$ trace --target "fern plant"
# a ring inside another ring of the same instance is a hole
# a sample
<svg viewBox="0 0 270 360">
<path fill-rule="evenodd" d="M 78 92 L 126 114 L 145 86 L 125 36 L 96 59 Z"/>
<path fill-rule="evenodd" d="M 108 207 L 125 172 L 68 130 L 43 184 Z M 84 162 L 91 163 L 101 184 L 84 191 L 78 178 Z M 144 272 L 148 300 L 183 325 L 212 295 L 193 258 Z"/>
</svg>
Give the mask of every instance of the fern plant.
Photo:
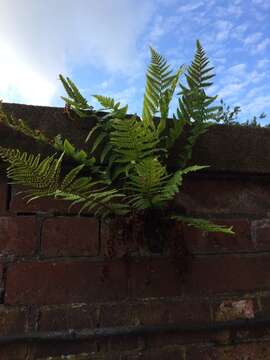
<svg viewBox="0 0 270 360">
<path fill-rule="evenodd" d="M 62 139 L 61 133 L 52 139 L 38 129 L 32 129 L 25 121 L 14 118 L 2 110 L 0 112 L 0 121 L 7 126 L 51 147 L 53 154 L 42 160 L 40 155 L 29 154 L 16 149 L 9 149 L 0 146 L 0 156 L 7 165 L 7 174 L 13 183 L 27 187 L 25 194 L 29 201 L 45 196 L 69 201 L 71 206 L 78 205 L 81 211 L 87 211 L 102 219 L 126 216 L 143 216 L 152 212 L 159 215 L 161 221 L 180 221 L 209 232 L 220 232 L 231 234 L 233 229 L 213 224 L 205 219 L 195 219 L 191 216 L 165 211 L 169 203 L 180 190 L 184 175 L 206 168 L 198 165 L 186 166 L 191 159 L 193 146 L 200 135 L 204 133 L 215 121 L 219 107 L 211 106 L 216 97 L 208 96 L 206 92 L 214 75 L 206 55 L 199 41 L 197 40 L 195 58 L 190 66 L 181 66 L 174 72 L 166 59 L 155 50 L 150 47 L 151 61 L 146 74 L 146 85 L 141 118 L 137 115 L 127 116 L 128 106 L 122 106 L 112 98 L 100 95 L 93 95 L 102 107 L 96 110 L 91 106 L 71 80 L 60 75 L 60 79 L 67 93 L 67 97 L 63 97 L 67 107 L 87 122 L 90 114 L 96 121 L 83 141 L 88 150 L 77 149 L 69 139 Z M 173 172 L 169 167 L 167 161 L 175 143 L 180 138 L 182 142 L 182 150 L 179 155 L 179 169 Z M 168 119 L 170 104 L 179 85 L 178 106 L 172 119 Z M 62 164 L 64 158 L 70 158 L 74 165 L 71 171 L 66 173 Z M 186 83 L 180 83 L 180 75 L 184 75 Z"/>
</svg>

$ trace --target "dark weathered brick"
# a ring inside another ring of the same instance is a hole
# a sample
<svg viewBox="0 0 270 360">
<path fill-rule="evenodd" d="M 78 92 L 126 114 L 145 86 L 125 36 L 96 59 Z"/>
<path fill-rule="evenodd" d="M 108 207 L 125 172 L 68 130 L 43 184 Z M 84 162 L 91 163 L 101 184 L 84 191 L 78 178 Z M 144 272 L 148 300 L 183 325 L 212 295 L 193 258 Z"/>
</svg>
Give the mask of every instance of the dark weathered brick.
<svg viewBox="0 0 270 360">
<path fill-rule="evenodd" d="M 36 248 L 37 244 L 37 226 L 35 218 L 30 216 L 10 217 L 2 216 L 0 219 L 0 249 L 1 255 L 29 255 L 33 254 Z"/>
<path fill-rule="evenodd" d="M 39 331 L 54 331 L 68 329 L 94 328 L 98 326 L 98 306 L 93 305 L 81 304 L 71 304 L 67 305 L 60 305 L 42 306 L 40 310 L 39 325 Z"/>
<path fill-rule="evenodd" d="M 207 301 L 201 301 L 175 300 L 151 300 L 132 303 L 110 304 L 102 305 L 100 312 L 100 326 L 119 326 L 143 324 L 146 325 L 162 325 L 180 323 L 187 323 L 210 322 L 210 309 Z"/>
<path fill-rule="evenodd" d="M 84 217 L 57 217 L 55 218 L 50 218 L 45 220 L 43 224 L 42 237 L 42 253 L 47 256 L 94 256 L 98 255 L 99 245 L 99 225 L 97 219 Z"/>
<path fill-rule="evenodd" d="M 188 267 L 182 275 L 178 270 L 177 263 L 171 262 L 166 259 L 152 259 L 151 262 L 141 260 L 131 264 L 131 275 L 130 279 L 132 296 L 137 298 L 152 297 L 166 297 L 177 296 L 185 294 L 202 294 L 207 295 L 245 291 L 254 291 L 254 289 L 269 289 L 270 285 L 270 266 L 269 268 L 270 255 L 261 255 L 227 255 L 195 257 L 190 260 Z"/>
<path fill-rule="evenodd" d="M 88 353 L 86 352 L 73 354 L 71 353 L 67 355 L 66 356 L 66 357 L 59 358 L 57 355 L 48 357 L 49 356 L 43 357 L 45 356 L 38 357 L 40 358 L 35 358 L 35 360 L 126 360 L 125 356 L 119 353 L 109 353 L 101 354 L 98 352 L 94 352 L 92 351 Z"/>
<path fill-rule="evenodd" d="M 38 262 L 20 263 L 10 266 L 7 272 L 5 302 L 8 304 L 68 304 L 72 303 L 102 301 L 124 299 L 127 295 L 127 277 L 125 264 L 122 262 L 111 262 L 106 264 L 106 269 L 104 263 L 71 261 L 64 261 L 60 262 Z"/>
<path fill-rule="evenodd" d="M 197 359 L 204 360 L 263 360 L 270 359 L 270 343 L 263 343 L 255 343 L 241 344 L 232 346 L 216 347 L 192 347 L 187 351 L 186 360 L 193 360 Z"/>
<path fill-rule="evenodd" d="M 18 344 L 12 343 L 14 344 L 1 345 L 0 348 L 0 359 L 3 360 L 22 360 L 27 359 L 31 360 L 33 359 L 30 355 L 28 358 L 29 352 L 29 346 L 26 344 Z"/>
<path fill-rule="evenodd" d="M 183 360 L 185 359 L 184 354 L 184 348 L 180 346 L 174 346 L 162 347 L 162 345 L 160 349 L 152 350 L 148 350 L 139 352 L 138 354 L 127 356 L 127 360 L 179 360 Z"/>
<path fill-rule="evenodd" d="M 265 219 L 257 220 L 252 222 L 251 232 L 252 234 L 252 240 L 255 247 L 258 251 L 269 251 L 270 249 L 270 219 Z"/>
<path fill-rule="evenodd" d="M 86 340 L 84 341 L 76 341 L 74 342 L 70 341 L 66 342 L 60 341 L 53 341 L 42 343 L 37 342 L 31 345 L 31 355 L 30 359 L 33 360 L 61 360 L 59 359 L 82 360 L 89 359 L 90 354 L 94 354 L 97 350 L 97 346 L 95 341 Z"/>
<path fill-rule="evenodd" d="M 261 216 L 265 215 L 269 212 L 270 200 L 270 183 L 265 181 L 255 180 L 249 180 L 238 178 L 219 179 L 215 178 L 205 178 L 197 176 L 199 177 L 185 179 L 183 187 L 177 196 L 174 202 L 174 206 L 180 206 L 181 209 L 185 208 L 189 214 L 204 214 L 208 216 L 210 214 L 219 214 L 231 216 L 233 214 L 247 214 L 256 216 L 261 215 Z"/>
<path fill-rule="evenodd" d="M 0 305 L 0 332 L 1 336 L 14 334 L 15 333 L 21 333 L 26 331 L 27 329 L 27 309 L 24 307 L 10 307 L 2 305 Z"/>
<path fill-rule="evenodd" d="M 270 285 L 270 269 L 269 265 L 270 257 L 269 255 L 261 255 L 241 255 L 209 256 L 194 259 L 191 264 L 191 269 L 186 275 L 184 286 L 184 290 L 188 293 L 201 294 L 208 294 L 227 293 L 243 291 L 254 291 L 254 289 L 268 289 Z"/>
<path fill-rule="evenodd" d="M 143 228 L 142 224 L 139 219 L 125 218 L 124 219 L 120 218 L 121 219 L 112 219 L 109 223 L 101 222 L 101 249 L 102 253 L 107 257 L 119 258 L 123 257 L 128 254 L 134 253 L 138 254 L 143 249 L 142 253 L 146 253 L 145 249 L 143 237 Z"/>
<path fill-rule="evenodd" d="M 180 296 L 183 292 L 183 280 L 182 275 L 179 271 L 177 264 L 173 261 L 169 259 L 147 259 L 134 261 L 130 265 L 130 291 L 133 298 L 165 297 L 169 297 Z"/>
<path fill-rule="evenodd" d="M 7 179 L 3 177 L 0 176 L 0 213 L 2 213 L 6 211 L 7 205 L 8 190 Z"/>
<path fill-rule="evenodd" d="M 97 339 L 97 343 L 99 350 L 100 348 L 100 353 L 108 354 L 119 353 L 131 352 L 136 353 L 144 349 L 145 347 L 145 342 L 143 338 L 138 336 L 129 336 L 121 335 L 123 336 L 107 337 Z"/>
</svg>

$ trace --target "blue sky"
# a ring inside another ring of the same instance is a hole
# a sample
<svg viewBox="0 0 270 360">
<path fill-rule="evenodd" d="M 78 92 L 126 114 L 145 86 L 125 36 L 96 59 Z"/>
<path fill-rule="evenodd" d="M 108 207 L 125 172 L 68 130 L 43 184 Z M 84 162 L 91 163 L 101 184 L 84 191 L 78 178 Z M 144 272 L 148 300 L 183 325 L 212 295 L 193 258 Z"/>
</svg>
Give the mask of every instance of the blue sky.
<svg viewBox="0 0 270 360">
<path fill-rule="evenodd" d="M 140 114 L 144 89 L 145 72 L 149 59 L 149 44 L 157 49 L 175 67 L 184 63 L 189 64 L 193 57 L 196 39 L 200 40 L 215 68 L 216 77 L 210 94 L 216 94 L 231 106 L 239 105 L 242 109 L 242 120 L 264 112 L 269 114 L 265 121 L 270 121 L 270 0 L 197 0 L 191 1 L 171 0 L 77 0 L 72 2 L 64 0 L 0 0 L 0 97 L 3 101 L 33 104 L 63 106 L 60 96 L 65 94 L 57 77 L 59 73 L 70 76 L 94 106 L 91 94 L 101 94 L 114 97 L 124 103 L 129 103 L 129 111 Z"/>
</svg>

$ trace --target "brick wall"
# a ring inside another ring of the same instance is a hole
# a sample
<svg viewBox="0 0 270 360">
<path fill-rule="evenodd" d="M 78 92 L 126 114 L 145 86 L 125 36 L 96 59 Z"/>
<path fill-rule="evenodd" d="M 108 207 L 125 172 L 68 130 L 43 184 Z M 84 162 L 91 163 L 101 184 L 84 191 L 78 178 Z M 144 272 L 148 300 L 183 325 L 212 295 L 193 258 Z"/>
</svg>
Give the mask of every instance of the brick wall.
<svg viewBox="0 0 270 360">
<path fill-rule="evenodd" d="M 184 271 L 178 260 L 165 254 L 150 255 L 148 251 L 139 255 L 134 244 L 134 257 L 121 257 L 125 252 L 126 241 L 132 243 L 134 236 L 129 233 L 113 232 L 111 227 L 86 214 L 80 217 L 67 212 L 64 202 L 41 200 L 26 205 L 3 175 L 0 179 L 0 267 L 1 279 L 0 332 L 0 359 L 100 359 L 137 360 L 141 359 L 220 360 L 261 360 L 270 359 L 270 321 L 260 326 L 255 322 L 270 318 L 270 164 L 262 159 L 265 143 L 270 140 L 270 131 L 262 129 L 234 129 L 219 127 L 211 130 L 197 146 L 195 156 L 197 163 L 207 163 L 210 158 L 214 171 L 186 178 L 182 192 L 177 197 L 175 205 L 186 208 L 189 214 L 208 217 L 218 223 L 234 226 L 235 235 L 208 234 L 180 225 L 170 229 L 170 236 L 186 244 L 189 254 L 186 258 Z M 29 341 L 4 337 L 10 335 L 37 334 L 46 332 L 105 328 L 116 329 L 136 326 L 149 331 L 131 335 L 107 336 L 66 341 L 57 340 Z M 36 114 L 34 107 L 13 105 L 12 110 Z M 107 251 L 112 240 L 116 246 L 115 260 L 108 260 Z M 233 143 L 219 150 L 212 146 L 214 142 L 220 145 L 225 138 Z M 242 132 L 244 138 L 236 144 L 230 132 Z M 22 139 L 10 133 L 8 140 L 10 144 L 19 144 Z M 63 111 L 51 108 L 37 108 L 40 116 L 47 111 Z M 230 150 L 233 146 L 238 164 L 232 163 Z M 248 146 L 252 148 L 241 161 L 239 157 Z M 237 320 L 249 320 L 248 326 L 238 326 Z M 0 134 L 7 134 L 5 129 L 0 127 Z M 223 325 L 213 330 L 215 324 Z M 154 331 L 160 326 L 162 331 Z"/>
</svg>

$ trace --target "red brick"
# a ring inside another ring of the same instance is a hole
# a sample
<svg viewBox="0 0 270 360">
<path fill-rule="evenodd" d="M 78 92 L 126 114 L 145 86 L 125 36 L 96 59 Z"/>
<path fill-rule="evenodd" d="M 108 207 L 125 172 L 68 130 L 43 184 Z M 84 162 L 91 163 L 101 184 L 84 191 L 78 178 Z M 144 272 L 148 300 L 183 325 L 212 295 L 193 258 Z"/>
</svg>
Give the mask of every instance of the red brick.
<svg viewBox="0 0 270 360">
<path fill-rule="evenodd" d="M 234 345 L 233 346 L 215 347 L 210 348 L 206 347 L 195 347 L 191 348 L 187 351 L 186 360 L 193 360 L 197 359 L 204 360 L 263 360 L 270 359 L 270 343 L 253 343 Z"/>
<path fill-rule="evenodd" d="M 144 339 L 137 336 L 127 336 L 121 335 L 123 336 L 109 337 L 101 338 L 97 339 L 97 342 L 100 353 L 111 354 L 109 353 L 119 352 L 123 353 L 128 351 L 129 352 L 137 352 L 145 348 L 145 343 Z"/>
<path fill-rule="evenodd" d="M 183 289 L 183 279 L 175 262 L 169 259 L 149 259 L 143 260 L 133 261 L 130 266 L 130 286 L 131 296 L 134 298 L 165 297 L 179 296 L 182 295 Z"/>
<path fill-rule="evenodd" d="M 31 354 L 28 360 L 58 360 L 62 359 L 81 360 L 89 359 L 89 356 L 97 351 L 97 346 L 94 340 L 89 341 L 88 339 L 84 341 L 67 342 L 55 341 L 51 341 L 47 343 L 41 343 L 35 342 L 31 347 Z"/>
<path fill-rule="evenodd" d="M 262 327 L 256 328 L 249 327 L 249 329 L 240 329 L 231 333 L 231 342 L 237 343 L 246 342 L 256 342 L 269 341 L 270 339 L 270 335 L 269 337 L 270 331 L 270 326 L 266 327 Z"/>
<path fill-rule="evenodd" d="M 261 220 L 257 220 L 252 222 L 252 238 L 255 248 L 260 251 L 269 251 L 270 249 L 270 219 L 263 219 Z"/>
<path fill-rule="evenodd" d="M 181 209 L 185 208 L 189 214 L 209 215 L 210 214 L 226 214 L 230 216 L 233 214 L 251 214 L 256 216 L 260 215 L 264 215 L 269 212 L 270 194 L 270 181 L 264 182 L 259 179 L 255 180 L 251 180 L 232 178 L 222 179 L 195 177 L 193 178 L 189 178 L 184 181 L 184 184 L 174 202 L 174 206 L 180 206 Z"/>
<path fill-rule="evenodd" d="M 128 217 L 126 218 L 113 219 L 108 223 L 101 222 L 101 251 L 106 257 L 119 258 L 132 254 L 146 253 L 147 252 L 144 245 L 143 234 L 143 229 L 142 222 L 138 219 L 133 219 Z"/>
<path fill-rule="evenodd" d="M 146 340 L 148 349 L 154 349 L 159 348 L 165 346 L 171 346 L 193 344 L 198 344 L 209 343 L 212 339 L 212 334 L 204 331 L 199 332 L 169 332 L 153 334 L 148 335 Z"/>
<path fill-rule="evenodd" d="M 19 217 L 0 217 L 0 249 L 1 255 L 30 255 L 34 253 L 36 247 L 37 241 L 37 234 L 36 221 L 34 217 L 21 216 Z"/>
<path fill-rule="evenodd" d="M 28 356 L 29 354 L 29 348 L 27 344 L 18 344 L 12 343 L 14 344 L 1 345 L 0 348 L 0 359 L 3 360 L 22 360 L 27 359 L 32 360 L 33 358 Z"/>
<path fill-rule="evenodd" d="M 259 307 L 259 316 L 262 317 L 267 317 L 267 319 L 270 315 L 270 299 L 269 295 L 264 295 L 266 296 L 262 296 L 258 299 Z"/>
<path fill-rule="evenodd" d="M 40 308 L 39 329 L 41 331 L 54 331 L 68 329 L 97 328 L 98 324 L 98 310 L 97 306 L 84 304 L 71 304 L 69 305 L 60 305 L 44 306 Z"/>
<path fill-rule="evenodd" d="M 212 222 L 216 224 L 223 225 L 227 227 L 233 226 L 234 235 L 230 235 L 218 232 L 216 233 L 205 232 L 200 230 L 195 229 L 190 226 L 184 225 L 184 236 L 185 242 L 190 252 L 197 254 L 210 253 L 245 252 L 250 251 L 254 251 L 254 246 L 251 240 L 250 227 L 250 222 L 247 220 L 217 220 L 213 219 Z"/>
<path fill-rule="evenodd" d="M 179 360 L 184 360 L 185 358 L 184 352 L 184 348 L 180 346 L 170 346 L 166 347 L 163 347 L 159 349 L 151 350 L 147 351 L 143 351 L 135 355 L 133 355 L 127 356 L 127 360 Z"/>
<path fill-rule="evenodd" d="M 98 222 L 95 218 L 77 217 L 59 217 L 55 218 L 51 218 L 44 221 L 42 233 L 42 253 L 47 256 L 97 256 L 99 248 L 99 226 Z"/>
<path fill-rule="evenodd" d="M 86 261 L 82 262 L 76 261 L 64 261 L 62 262 L 34 262 L 13 264 L 8 270 L 7 275 L 5 302 L 8 304 L 63 304 L 112 300 L 117 300 L 125 298 L 127 294 L 127 279 L 125 262 L 113 262 L 107 263 L 105 268 L 103 263 L 99 263 Z"/>
<path fill-rule="evenodd" d="M 35 360 L 126 360 L 126 356 L 118 352 L 112 353 L 106 353 L 102 354 L 99 352 L 95 352 L 91 351 L 89 354 L 89 352 L 75 353 L 75 354 L 70 352 L 70 353 L 65 356 L 67 357 L 60 357 L 56 355 L 50 356 L 48 354 L 50 354 L 50 351 L 47 351 L 47 355 L 44 358 L 44 354 L 37 358 L 35 356 Z M 65 350 L 63 353 L 67 353 Z M 33 359 L 28 359 L 31 360 Z"/>
<path fill-rule="evenodd" d="M 118 353 L 109 353 L 104 354 L 96 353 L 91 351 L 90 353 L 72 354 L 70 354 L 65 357 L 58 358 L 60 357 L 58 356 L 48 356 L 44 357 L 44 356 L 37 358 L 34 359 L 37 360 L 126 360 L 126 357 Z"/>
<path fill-rule="evenodd" d="M 180 323 L 195 323 L 210 322 L 210 310 L 208 302 L 175 300 L 152 300 L 154 301 L 137 302 L 133 303 L 109 304 L 101 306 L 100 315 L 100 326 L 106 327 L 109 326 L 121 326 L 142 324 L 145 325 L 162 325 Z"/>
<path fill-rule="evenodd" d="M 240 255 L 227 255 L 223 256 L 206 256 L 192 260 L 191 269 L 186 275 L 184 287 L 184 291 L 189 293 L 202 294 L 229 293 L 243 291 L 250 291 L 268 289 L 270 285 L 270 255 L 252 255 L 248 256 Z"/>
<path fill-rule="evenodd" d="M 257 290 L 269 289 L 270 285 L 270 255 L 245 256 L 243 255 L 221 255 L 217 256 L 212 255 L 201 257 L 193 258 L 190 263 L 184 274 L 177 273 L 177 265 L 167 259 L 152 259 L 151 263 L 144 261 L 138 261 L 131 264 L 131 293 L 133 297 L 145 298 L 150 297 L 168 297 L 186 294 L 200 294 L 207 295 Z"/>
<path fill-rule="evenodd" d="M 16 307 L 9 307 L 2 305 L 0 305 L 0 334 L 1 336 L 10 335 L 17 333 L 21 333 L 26 331 L 27 329 L 27 309 L 23 307 L 22 308 Z"/>
<path fill-rule="evenodd" d="M 6 211 L 7 203 L 8 187 L 6 178 L 0 177 L 0 212 L 4 212 Z"/>
</svg>

